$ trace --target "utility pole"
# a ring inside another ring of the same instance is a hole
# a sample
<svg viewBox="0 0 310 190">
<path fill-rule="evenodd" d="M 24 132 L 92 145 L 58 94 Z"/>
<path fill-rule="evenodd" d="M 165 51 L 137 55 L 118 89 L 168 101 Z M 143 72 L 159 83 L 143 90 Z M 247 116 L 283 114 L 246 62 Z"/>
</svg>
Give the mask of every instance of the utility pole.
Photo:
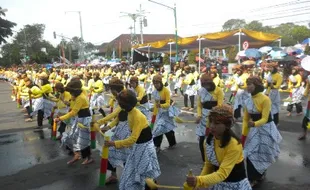
<svg viewBox="0 0 310 190">
<path fill-rule="evenodd" d="M 172 10 L 174 15 L 175 27 L 175 36 L 176 52 L 176 62 L 178 62 L 178 36 L 177 21 L 176 5 L 175 3 L 174 6 L 174 7 L 169 6 L 162 3 L 157 2 L 152 0 L 148 0 L 148 1 L 159 5 L 167 8 Z"/>
<path fill-rule="evenodd" d="M 142 15 L 138 18 L 140 18 L 140 32 L 141 38 L 140 42 L 142 42 L 139 44 L 144 44 L 143 33 L 143 27 L 147 27 L 147 21 L 145 15 L 146 14 L 150 12 L 145 12 L 145 10 L 142 10 L 142 6 L 140 3 L 140 8 L 138 11 L 137 9 L 138 15 Z"/>
<path fill-rule="evenodd" d="M 143 37 L 143 24 L 146 24 L 145 14 L 150 12 L 145 12 L 145 10 L 142 10 L 142 6 L 140 3 L 140 9 L 135 13 L 121 12 L 119 13 L 124 14 L 120 17 L 128 17 L 132 19 L 134 23 L 133 28 L 134 31 L 133 32 L 134 38 L 136 38 L 136 22 L 139 17 L 140 20 L 140 32 L 141 38 L 140 43 L 142 44 L 144 42 Z M 132 45 L 133 45 L 138 42 L 133 41 Z"/>
<path fill-rule="evenodd" d="M 65 14 L 72 12 L 78 13 L 79 14 L 80 30 L 81 40 L 80 53 L 80 57 L 83 62 L 84 60 L 84 44 L 83 31 L 82 20 L 81 11 L 66 11 Z"/>
</svg>

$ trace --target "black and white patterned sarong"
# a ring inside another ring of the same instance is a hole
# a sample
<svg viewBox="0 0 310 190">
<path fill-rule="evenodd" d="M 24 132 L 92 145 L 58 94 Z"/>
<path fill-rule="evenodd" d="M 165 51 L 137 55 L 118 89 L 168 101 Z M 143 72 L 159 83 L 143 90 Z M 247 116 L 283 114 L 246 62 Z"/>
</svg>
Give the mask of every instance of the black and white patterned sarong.
<svg viewBox="0 0 310 190">
<path fill-rule="evenodd" d="M 209 190 L 252 190 L 252 188 L 248 179 L 246 178 L 238 182 L 221 182 L 210 187 Z M 220 165 L 217 160 L 214 145 L 214 139 L 212 139 L 211 144 L 211 145 L 206 144 L 206 154 L 207 158 L 212 165 L 219 167 Z"/>
<path fill-rule="evenodd" d="M 251 161 L 257 171 L 261 174 L 263 174 L 271 164 L 275 162 L 277 158 L 280 153 L 279 143 L 281 142 L 282 138 L 274 122 L 272 121 L 261 126 L 251 128 L 247 136 L 244 147 L 244 156 Z M 252 99 L 253 98 L 249 98 L 245 103 L 247 110 L 249 114 L 261 114 L 256 108 Z"/>
<path fill-rule="evenodd" d="M 111 165 L 115 168 L 118 166 L 121 166 L 121 168 L 126 161 L 131 151 L 131 149 L 129 148 L 116 149 L 115 147 L 109 147 L 109 152 L 108 159 Z M 129 137 L 131 133 L 128 126 L 128 121 L 120 121 L 116 127 L 112 129 L 112 132 L 114 132 L 111 138 L 112 141 L 123 140 Z"/>
<path fill-rule="evenodd" d="M 148 142 L 140 144 L 135 144 L 132 148 L 131 152 L 127 159 L 126 164 L 121 177 L 119 186 L 119 190 L 145 190 L 145 179 L 148 178 L 155 179 L 159 177 L 161 173 L 159 164 L 153 140 L 148 141 Z"/>
</svg>

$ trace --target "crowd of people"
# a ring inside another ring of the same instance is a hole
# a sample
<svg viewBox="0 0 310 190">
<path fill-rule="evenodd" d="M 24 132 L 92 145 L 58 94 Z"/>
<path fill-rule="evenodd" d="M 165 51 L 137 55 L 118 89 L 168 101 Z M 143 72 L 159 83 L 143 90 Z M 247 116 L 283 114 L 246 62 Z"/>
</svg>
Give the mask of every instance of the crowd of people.
<svg viewBox="0 0 310 190">
<path fill-rule="evenodd" d="M 34 130 L 43 130 L 43 118 L 50 119 L 51 123 L 57 122 L 59 135 L 57 138 L 62 144 L 73 156 L 67 164 L 75 164 L 83 158 L 82 164 L 89 164 L 93 162 L 92 153 L 90 146 L 91 136 L 90 125 L 100 128 L 103 133 L 112 129 L 113 133 L 110 141 L 106 141 L 103 145 L 109 147 L 108 169 L 113 174 L 107 179 L 106 184 L 118 183 L 116 168 L 120 166 L 124 167 L 119 183 L 119 189 L 126 190 L 150 189 L 144 181 L 148 179 L 156 180 L 161 174 L 160 166 L 156 155 L 160 153 L 163 135 L 168 139 L 169 148 L 175 148 L 177 143 L 174 130 L 177 126 L 175 118 L 179 115 L 181 111 L 190 112 L 197 111 L 196 125 L 196 133 L 198 137 L 199 148 L 204 166 L 199 176 L 188 176 L 185 180 L 188 187 L 201 187 L 213 189 L 237 189 L 248 190 L 264 179 L 267 170 L 276 160 L 280 152 L 279 145 L 282 139 L 278 130 L 281 101 L 280 91 L 290 92 L 290 96 L 286 99 L 288 116 L 292 115 L 293 106 L 296 107 L 297 115 L 301 115 L 303 111 L 301 102 L 303 96 L 309 97 L 309 80 L 303 81 L 299 73 L 301 68 L 293 67 L 290 75 L 287 89 L 282 90 L 283 76 L 278 70 L 278 64 L 274 62 L 264 62 L 258 73 L 241 64 L 237 65 L 233 68 L 233 76 L 226 81 L 221 80 L 216 67 L 200 73 L 186 64 L 177 64 L 170 73 L 161 68 L 108 67 L 87 69 L 75 68 L 27 69 L 23 67 L 0 69 L 0 78 L 6 80 L 12 85 L 12 98 L 25 113 L 25 122 L 32 122 L 37 115 L 37 126 Z M 307 111 L 302 123 L 303 132 L 299 139 L 306 139 L 310 105 Z M 240 138 L 231 129 L 236 121 L 242 122 L 242 134 Z M 182 95 L 184 99 L 184 105 L 180 110 L 173 98 Z M 99 120 L 93 121 L 91 116 L 98 113 L 102 116 Z M 225 99 L 226 88 L 230 89 L 230 99 Z M 104 111 L 108 106 L 111 110 L 108 114 Z"/>
</svg>

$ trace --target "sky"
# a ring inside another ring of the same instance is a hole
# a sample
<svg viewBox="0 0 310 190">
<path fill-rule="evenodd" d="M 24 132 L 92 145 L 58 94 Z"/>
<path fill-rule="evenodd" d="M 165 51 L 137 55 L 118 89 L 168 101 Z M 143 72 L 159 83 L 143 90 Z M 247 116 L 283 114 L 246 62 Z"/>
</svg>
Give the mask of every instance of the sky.
<svg viewBox="0 0 310 190">
<path fill-rule="evenodd" d="M 18 24 L 13 30 L 19 31 L 26 24 L 42 23 L 46 25 L 44 39 L 48 40 L 54 45 L 58 44 L 60 39 L 53 39 L 53 32 L 72 38 L 74 36 L 80 36 L 79 14 L 75 12 L 65 13 L 67 11 L 81 11 L 83 30 L 84 41 L 91 42 L 96 45 L 111 41 L 121 34 L 130 33 L 129 27 L 133 26 L 133 22 L 130 18 L 122 16 L 121 12 L 135 13 L 139 8 L 141 3 L 142 9 L 148 12 L 146 15 L 148 26 L 142 29 L 144 34 L 174 34 L 174 18 L 172 10 L 150 2 L 147 0 L 0 0 L 0 6 L 8 10 L 5 18 Z M 260 20 L 265 25 L 275 26 L 281 23 L 298 21 L 298 24 L 306 25 L 305 19 L 310 21 L 310 1 L 302 0 L 232 0 L 217 0 L 213 1 L 205 0 L 155 0 L 172 7 L 176 4 L 178 28 L 178 34 L 183 37 L 207 33 L 220 31 L 224 22 L 233 18 L 237 18 L 246 19 L 247 23 L 253 20 Z M 140 29 L 139 22 L 136 22 L 136 33 L 140 35 Z M 291 4 L 283 5 L 278 5 L 289 2 Z M 295 14 L 302 14 L 304 15 L 289 16 Z M 307 3 L 297 4 L 302 1 Z M 276 18 L 285 16 L 284 18 Z"/>
</svg>

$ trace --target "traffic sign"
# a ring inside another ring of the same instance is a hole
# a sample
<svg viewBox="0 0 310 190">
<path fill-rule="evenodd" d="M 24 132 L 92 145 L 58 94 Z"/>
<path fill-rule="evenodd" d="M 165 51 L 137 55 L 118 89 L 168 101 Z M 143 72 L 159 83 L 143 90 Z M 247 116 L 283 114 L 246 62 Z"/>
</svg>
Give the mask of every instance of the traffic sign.
<svg viewBox="0 0 310 190">
<path fill-rule="evenodd" d="M 243 44 L 243 48 L 244 50 L 248 49 L 249 45 L 249 42 L 248 41 L 244 41 Z"/>
</svg>

